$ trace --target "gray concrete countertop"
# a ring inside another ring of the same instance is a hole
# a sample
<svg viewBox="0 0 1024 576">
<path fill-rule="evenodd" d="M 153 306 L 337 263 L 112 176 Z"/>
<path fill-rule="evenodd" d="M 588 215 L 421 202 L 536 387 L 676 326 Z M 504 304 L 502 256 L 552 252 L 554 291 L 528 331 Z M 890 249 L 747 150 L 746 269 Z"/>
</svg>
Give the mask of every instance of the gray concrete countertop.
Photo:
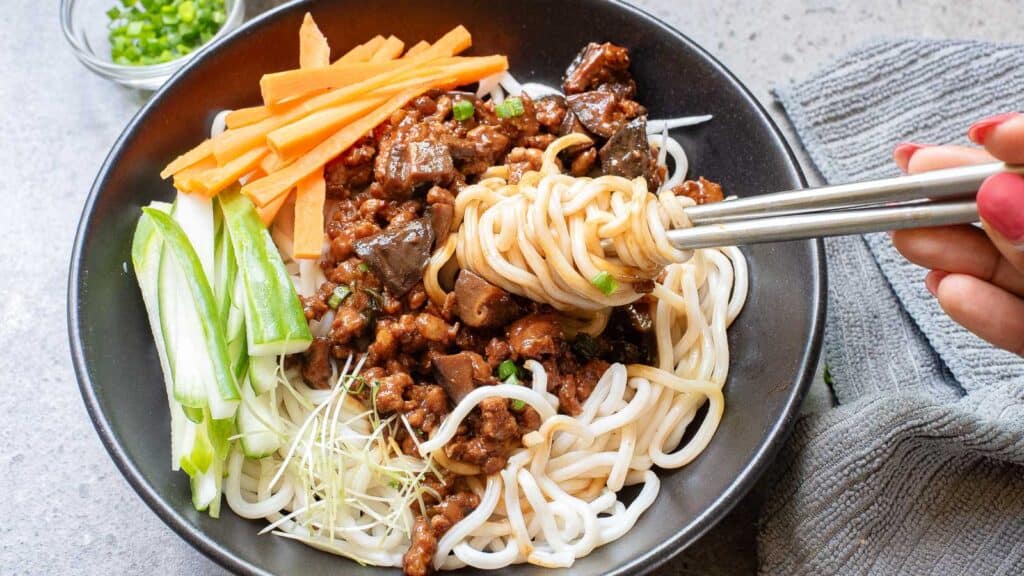
<svg viewBox="0 0 1024 576">
<path fill-rule="evenodd" d="M 0 572 L 11 574 L 209 574 L 223 572 L 169 530 L 128 487 L 105 452 L 86 415 L 70 365 L 66 333 L 65 298 L 67 268 L 75 229 L 86 193 L 110 146 L 147 96 L 121 88 L 89 73 L 73 57 L 60 33 L 57 2 L 5 2 L 6 13 L 0 28 L 0 116 L 5 130 L 0 158 L 0 225 L 5 241 L 0 244 L 0 381 L 3 385 L 0 426 L 0 490 L 7 502 L 0 528 Z M 1018 12 L 1020 0 L 901 1 L 777 0 L 773 2 L 640 0 L 638 4 L 694 38 L 729 66 L 786 127 L 771 99 L 769 88 L 803 77 L 847 49 L 877 37 L 979 38 L 1000 41 L 1020 40 L 1019 19 L 999 16 Z M 755 571 L 755 495 L 743 503 L 727 520 L 665 568 L 661 574 L 749 574 Z M 278 2 L 249 0 L 250 15 Z"/>
</svg>

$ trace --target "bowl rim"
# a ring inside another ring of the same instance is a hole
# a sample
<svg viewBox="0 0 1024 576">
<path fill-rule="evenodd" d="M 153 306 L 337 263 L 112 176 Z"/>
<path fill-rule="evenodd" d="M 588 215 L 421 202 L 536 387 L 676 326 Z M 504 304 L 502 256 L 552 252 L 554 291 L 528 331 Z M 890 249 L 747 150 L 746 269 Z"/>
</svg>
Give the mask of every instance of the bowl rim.
<svg viewBox="0 0 1024 576">
<path fill-rule="evenodd" d="M 88 371 L 81 335 L 79 312 L 79 282 L 85 238 L 91 223 L 100 190 L 105 186 L 115 157 L 140 128 L 140 120 L 166 97 L 168 91 L 178 79 L 209 58 L 214 58 L 224 45 L 284 13 L 317 0 L 293 0 L 265 12 L 220 38 L 216 38 L 174 73 L 153 96 L 131 119 L 111 148 L 96 176 L 84 205 L 76 231 L 69 269 L 67 311 L 70 351 L 78 386 L 90 418 L 103 444 L 115 465 L 135 491 L 158 517 L 180 537 L 216 563 L 236 573 L 272 576 L 271 572 L 238 556 L 186 520 L 182 513 L 171 507 L 145 479 L 120 445 L 100 404 Z M 805 240 L 809 246 L 813 289 L 810 296 L 812 310 L 810 337 L 804 344 L 801 358 L 780 416 L 765 433 L 757 449 L 745 467 L 719 496 L 695 518 L 689 532 L 680 532 L 658 545 L 642 552 L 609 574 L 619 575 L 647 573 L 662 565 L 703 536 L 735 507 L 767 469 L 792 431 L 799 409 L 815 375 L 823 341 L 827 296 L 827 272 L 823 240 Z M 719 60 L 685 34 L 642 8 L 617 0 L 588 0 L 610 5 L 663 30 L 705 59 L 721 74 L 733 83 L 763 119 L 781 146 L 801 187 L 807 187 L 806 177 L 791 146 L 772 117 L 748 88 Z"/>
</svg>

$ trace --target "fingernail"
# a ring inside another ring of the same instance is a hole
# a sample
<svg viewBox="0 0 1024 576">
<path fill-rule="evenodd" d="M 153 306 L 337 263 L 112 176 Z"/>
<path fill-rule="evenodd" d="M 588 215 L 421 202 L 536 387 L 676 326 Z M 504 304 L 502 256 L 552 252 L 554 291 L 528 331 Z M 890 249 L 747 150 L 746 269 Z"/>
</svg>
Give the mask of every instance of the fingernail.
<svg viewBox="0 0 1024 576">
<path fill-rule="evenodd" d="M 1013 118 L 1020 114 L 1017 112 L 1008 112 L 989 117 L 973 124 L 968 130 L 968 137 L 977 144 L 984 145 L 986 139 L 996 127 Z"/>
<path fill-rule="evenodd" d="M 925 278 L 925 286 L 932 295 L 937 297 L 937 292 L 940 282 L 950 273 L 939 270 L 933 270 L 928 273 Z"/>
<path fill-rule="evenodd" d="M 1024 244 L 1024 176 L 1007 172 L 988 177 L 980 188 L 977 197 L 977 203 L 980 216 L 987 223 L 1010 241 L 1016 244 Z"/>
<path fill-rule="evenodd" d="M 896 146 L 893 153 L 894 160 L 899 167 L 903 170 L 906 171 L 912 156 L 919 150 L 927 146 L 926 145 L 908 142 L 904 142 Z"/>
</svg>

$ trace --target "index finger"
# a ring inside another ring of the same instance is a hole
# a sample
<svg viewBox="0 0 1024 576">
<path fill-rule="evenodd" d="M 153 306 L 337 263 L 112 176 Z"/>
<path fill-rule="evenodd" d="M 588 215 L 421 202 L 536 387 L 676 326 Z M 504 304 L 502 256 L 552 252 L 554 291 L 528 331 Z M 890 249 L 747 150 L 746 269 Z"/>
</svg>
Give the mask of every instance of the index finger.
<svg viewBox="0 0 1024 576">
<path fill-rule="evenodd" d="M 968 131 L 968 135 L 971 140 L 984 146 L 987 151 L 998 159 L 1010 164 L 1024 164 L 1024 115 L 1016 111 L 991 117 L 980 121 L 971 126 Z"/>
</svg>

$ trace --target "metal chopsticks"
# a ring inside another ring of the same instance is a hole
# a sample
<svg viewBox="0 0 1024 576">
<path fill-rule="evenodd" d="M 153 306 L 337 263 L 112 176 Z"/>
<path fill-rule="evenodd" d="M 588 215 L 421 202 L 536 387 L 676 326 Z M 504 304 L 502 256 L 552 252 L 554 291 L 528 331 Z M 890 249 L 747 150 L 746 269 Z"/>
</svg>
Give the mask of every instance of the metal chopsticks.
<svg viewBox="0 0 1024 576">
<path fill-rule="evenodd" d="M 1024 173 L 1024 167 L 994 163 L 948 169 L 908 176 L 769 194 L 690 207 L 684 210 L 694 227 L 667 231 L 669 241 L 678 248 L 691 249 L 781 241 L 872 232 L 908 228 L 968 223 L 979 220 L 974 196 L 981 183 L 989 176 L 1005 171 Z"/>
</svg>

